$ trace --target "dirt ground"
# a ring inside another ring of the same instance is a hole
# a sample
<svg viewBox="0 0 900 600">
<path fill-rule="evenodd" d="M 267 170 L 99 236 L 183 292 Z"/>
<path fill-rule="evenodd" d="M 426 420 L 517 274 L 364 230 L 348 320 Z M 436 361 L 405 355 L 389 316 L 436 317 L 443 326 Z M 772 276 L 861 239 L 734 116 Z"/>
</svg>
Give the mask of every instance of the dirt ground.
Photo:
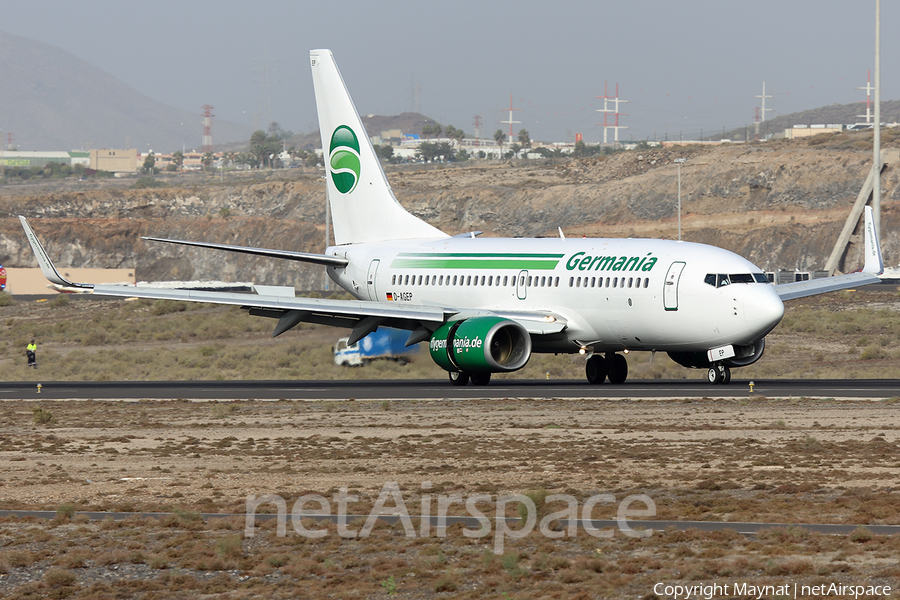
<svg viewBox="0 0 900 600">
<path fill-rule="evenodd" d="M 185 401 L 105 402 L 101 401 L 40 403 L 54 418 L 49 425 L 33 424 L 33 403 L 8 402 L 0 405 L 3 508 L 54 509 L 65 503 L 92 510 L 171 510 L 175 505 L 206 512 L 241 511 L 246 494 L 275 493 L 293 497 L 307 489 L 325 493 L 344 485 L 376 496 L 385 481 L 397 481 L 402 489 L 418 490 L 422 481 L 447 481 L 463 490 L 488 485 L 497 493 L 516 493 L 538 488 L 612 491 L 643 490 L 690 490 L 702 482 L 737 490 L 814 487 L 818 489 L 860 488 L 889 489 L 900 486 L 898 442 L 900 435 L 900 403 L 759 399 L 745 400 L 624 401 L 576 400 L 269 402 L 194 403 Z M 736 509 L 691 511 L 691 515 L 677 514 L 659 502 L 660 514 L 676 519 L 772 520 L 776 515 Z M 787 514 L 780 508 L 776 520 L 854 523 L 859 515 L 832 507 L 825 513 L 804 514 L 802 505 L 815 503 L 815 494 Z M 900 524 L 900 513 L 865 522 Z"/>
<path fill-rule="evenodd" d="M 615 497 L 594 507 L 593 518 L 616 519 L 616 502 L 639 493 L 653 499 L 657 519 L 900 525 L 900 403 L 893 401 L 848 402 L 759 398 L 737 400 L 650 401 L 575 400 L 263 402 L 41 402 L 50 423 L 38 424 L 35 403 L 15 401 L 0 403 L 0 508 L 58 510 L 60 516 L 52 521 L 5 519 L 0 524 L 0 589 L 5 597 L 150 598 L 397 597 L 531 598 L 672 597 L 652 594 L 655 583 L 806 584 L 825 582 L 897 584 L 900 539 L 874 536 L 861 529 L 851 536 L 827 536 L 779 528 L 753 535 L 665 531 L 639 540 L 619 534 L 603 540 L 583 534 L 556 540 L 533 533 L 522 540 L 509 540 L 502 554 L 493 552 L 490 540 L 470 539 L 457 527 L 442 538 L 421 535 L 411 540 L 400 526 L 379 526 L 365 539 L 342 539 L 330 525 L 323 540 L 310 540 L 291 531 L 285 538 L 264 525 L 255 537 L 245 536 L 243 517 L 202 522 L 198 512 L 245 513 L 248 495 L 278 494 L 290 506 L 302 495 L 317 494 L 331 500 L 343 489 L 357 498 L 348 505 L 348 514 L 368 515 L 386 483 L 395 481 L 411 514 L 418 514 L 424 496 L 489 494 L 488 505 L 504 494 L 570 494 L 581 505 L 600 493 Z M 72 511 L 171 511 L 171 518 L 89 523 Z M 449 514 L 467 514 L 463 504 L 455 504 Z"/>
</svg>

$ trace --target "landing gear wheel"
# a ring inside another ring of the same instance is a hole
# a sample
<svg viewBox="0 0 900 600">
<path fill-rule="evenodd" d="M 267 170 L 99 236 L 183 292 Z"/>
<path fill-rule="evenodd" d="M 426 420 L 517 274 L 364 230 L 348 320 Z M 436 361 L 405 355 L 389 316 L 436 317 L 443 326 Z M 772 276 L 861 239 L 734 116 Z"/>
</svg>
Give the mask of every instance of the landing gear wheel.
<svg viewBox="0 0 900 600">
<path fill-rule="evenodd" d="M 462 372 L 449 372 L 449 377 L 450 381 L 453 386 L 464 386 L 468 384 L 470 377 L 468 373 Z"/>
<path fill-rule="evenodd" d="M 485 386 L 489 384 L 491 377 L 491 372 L 485 373 L 473 373 L 471 376 L 472 383 L 476 386 Z"/>
<path fill-rule="evenodd" d="M 708 370 L 708 381 L 712 384 L 716 385 L 729 383 L 731 379 L 731 373 L 728 367 L 721 365 L 715 365 Z"/>
<path fill-rule="evenodd" d="M 619 354 L 611 354 L 606 360 L 608 367 L 608 378 L 611 384 L 621 384 L 626 381 L 628 373 L 628 365 L 625 357 Z"/>
<path fill-rule="evenodd" d="M 590 384 L 602 384 L 607 376 L 608 367 L 607 362 L 603 356 L 599 355 L 592 355 L 586 362 L 585 370 L 587 379 Z"/>
</svg>

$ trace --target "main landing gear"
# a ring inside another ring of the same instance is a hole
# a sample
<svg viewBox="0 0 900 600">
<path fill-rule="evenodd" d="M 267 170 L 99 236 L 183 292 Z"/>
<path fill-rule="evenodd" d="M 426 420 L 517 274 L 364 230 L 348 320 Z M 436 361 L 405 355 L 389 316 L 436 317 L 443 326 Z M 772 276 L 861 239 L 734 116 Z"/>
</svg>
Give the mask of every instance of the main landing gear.
<svg viewBox="0 0 900 600">
<path fill-rule="evenodd" d="M 471 379 L 474 386 L 485 386 L 489 384 L 491 377 L 491 372 L 485 372 L 472 373 L 464 372 L 449 372 L 449 377 L 450 381 L 453 386 L 466 386 Z"/>
<path fill-rule="evenodd" d="M 602 384 L 607 377 L 611 384 L 621 384 L 626 381 L 628 373 L 628 365 L 625 357 L 620 354 L 610 353 L 606 357 L 596 354 L 592 356 L 587 360 L 585 370 L 588 382 L 592 384 Z"/>
<path fill-rule="evenodd" d="M 729 367 L 720 364 L 709 367 L 708 374 L 708 381 L 712 384 L 716 385 L 721 384 L 728 384 L 731 380 L 731 372 Z"/>
</svg>

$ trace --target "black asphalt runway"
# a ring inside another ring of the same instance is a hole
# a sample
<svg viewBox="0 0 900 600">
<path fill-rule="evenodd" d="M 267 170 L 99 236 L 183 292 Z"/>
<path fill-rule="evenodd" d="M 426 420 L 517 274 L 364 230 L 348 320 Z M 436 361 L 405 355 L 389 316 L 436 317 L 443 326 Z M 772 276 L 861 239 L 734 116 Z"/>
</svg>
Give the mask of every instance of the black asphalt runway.
<svg viewBox="0 0 900 600">
<path fill-rule="evenodd" d="M 449 400 L 523 398 L 533 399 L 578 398 L 638 399 L 727 398 L 765 397 L 782 398 L 888 399 L 900 396 L 900 380 L 756 380 L 751 393 L 749 380 L 734 380 L 728 385 L 712 385 L 703 380 L 633 380 L 621 385 L 592 385 L 576 380 L 496 380 L 483 387 L 468 386 L 454 387 L 446 380 L 273 381 L 169 381 L 147 382 L 61 382 L 36 380 L 32 382 L 0 382 L 0 400 L 85 399 L 141 400 L 146 399 L 221 400 L 323 400 L 444 399 Z"/>
<path fill-rule="evenodd" d="M 797 524 L 779 523 L 699 521 L 662 521 L 628 520 L 626 525 L 632 529 L 662 531 L 672 528 L 678 530 L 697 529 L 703 531 L 734 530 L 743 534 L 754 534 L 762 529 L 781 528 L 798 528 L 818 533 L 836 535 L 846 535 L 863 526 L 875 535 L 893 535 L 900 534 L 900 526 L 884 525 Z M 90 520 L 122 520 L 130 518 L 161 518 L 172 516 L 173 513 L 93 512 L 77 512 L 76 515 L 84 515 Z M 433 526 L 463 523 L 466 527 L 476 529 L 480 527 L 482 522 L 478 518 L 469 516 L 447 516 L 445 522 L 431 515 L 429 519 Z M 1 510 L 0 517 L 51 519 L 57 518 L 57 512 L 50 511 Z M 369 515 L 302 514 L 302 518 L 333 521 L 341 519 L 346 523 L 367 519 Z M 611 529 L 620 528 L 622 524 L 615 520 L 599 520 L 593 519 L 589 521 L 579 519 L 576 523 L 579 530 L 588 526 L 594 529 Z M 247 514 L 225 513 L 199 513 L 200 517 L 205 520 L 237 517 L 245 519 Z M 377 515 L 377 518 L 393 524 L 399 521 L 400 517 L 396 515 Z M 255 523 L 276 518 L 276 514 L 255 514 Z M 507 524 L 516 530 L 521 519 L 515 518 L 506 518 Z M 570 521 L 562 518 L 559 522 L 565 528 Z M 423 517 L 409 514 L 410 519 L 418 520 Z M 285 517 L 289 522 L 292 517 L 289 512 Z M 496 520 L 489 517 L 488 521 Z"/>
</svg>

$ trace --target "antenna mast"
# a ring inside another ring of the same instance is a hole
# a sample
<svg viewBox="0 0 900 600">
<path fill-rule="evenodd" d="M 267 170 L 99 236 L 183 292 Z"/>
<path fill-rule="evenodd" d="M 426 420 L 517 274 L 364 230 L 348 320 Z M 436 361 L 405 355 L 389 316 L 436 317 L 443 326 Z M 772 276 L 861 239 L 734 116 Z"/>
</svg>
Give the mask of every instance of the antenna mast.
<svg viewBox="0 0 900 600">
<path fill-rule="evenodd" d="M 867 73 L 867 85 L 864 87 L 857 87 L 858 90 L 864 90 L 867 92 L 866 105 L 866 115 L 856 115 L 857 118 L 865 118 L 865 123 L 869 124 L 872 122 L 871 105 L 872 107 L 871 93 L 875 88 L 871 84 L 871 72 L 870 69 Z"/>
<path fill-rule="evenodd" d="M 602 112 L 604 117 L 602 125 L 604 129 L 603 132 L 603 143 L 607 144 L 607 135 L 608 129 L 614 129 L 614 140 L 617 145 L 619 141 L 619 129 L 627 129 L 628 127 L 619 125 L 619 116 L 629 116 L 625 113 L 619 113 L 619 104 L 629 102 L 626 100 L 620 100 L 618 93 L 618 85 L 616 82 L 615 95 L 610 97 L 607 88 L 607 82 L 604 82 L 604 96 L 596 97 L 603 100 L 604 104 L 603 109 L 597 109 L 596 112 Z M 609 103 L 614 103 L 614 108 L 609 108 Z M 609 121 L 609 116 L 613 116 L 613 122 Z"/>
<path fill-rule="evenodd" d="M 473 122 L 474 132 L 475 141 L 474 143 L 476 147 L 480 145 L 479 139 L 480 140 L 481 131 L 482 123 L 482 119 L 481 115 L 475 115 Z"/>
<path fill-rule="evenodd" d="M 501 121 L 501 123 L 509 123 L 509 136 L 508 138 L 511 142 L 513 138 L 513 123 L 521 123 L 521 121 L 513 121 L 513 112 L 524 110 L 519 108 L 513 108 L 513 95 L 511 92 L 510 96 L 509 117 L 508 121 Z"/>
<path fill-rule="evenodd" d="M 203 126 L 204 124 L 203 131 L 202 145 L 204 154 L 212 152 L 212 143 L 211 128 L 212 118 L 215 116 L 212 111 L 214 107 L 208 104 L 201 107 L 203 110 Z"/>
</svg>

